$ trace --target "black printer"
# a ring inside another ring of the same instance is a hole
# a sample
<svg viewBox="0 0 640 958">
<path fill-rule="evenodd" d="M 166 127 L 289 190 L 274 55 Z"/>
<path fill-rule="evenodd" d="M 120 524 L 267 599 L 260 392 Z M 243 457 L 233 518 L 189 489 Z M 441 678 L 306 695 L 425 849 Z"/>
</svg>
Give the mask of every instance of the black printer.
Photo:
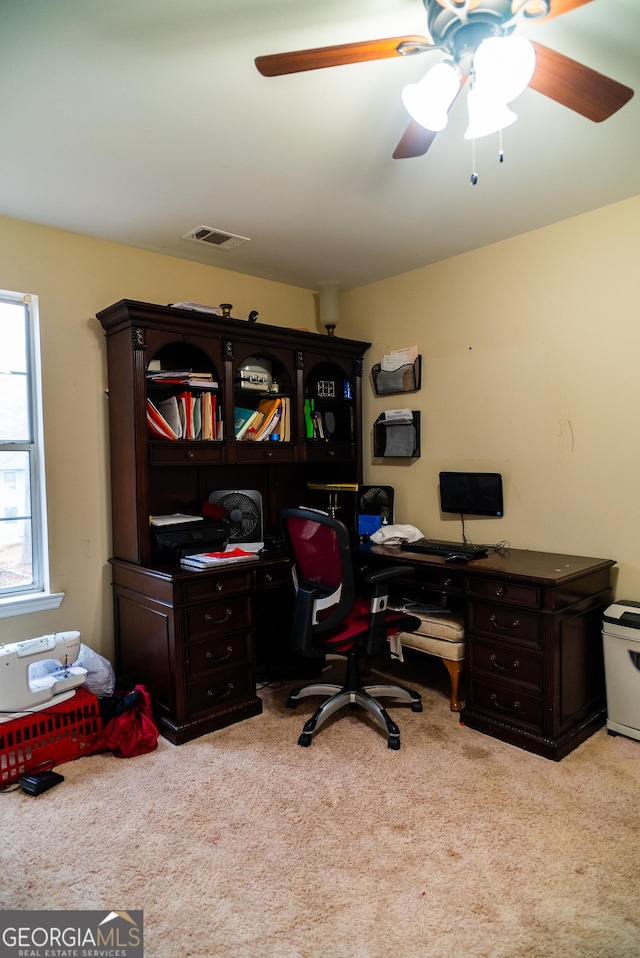
<svg viewBox="0 0 640 958">
<path fill-rule="evenodd" d="M 227 544 L 230 533 L 229 523 L 222 520 L 203 519 L 202 521 L 187 521 L 165 525 L 151 526 L 152 546 L 154 558 L 160 561 L 176 561 L 185 556 L 206 552 L 212 552 L 223 551 Z"/>
</svg>

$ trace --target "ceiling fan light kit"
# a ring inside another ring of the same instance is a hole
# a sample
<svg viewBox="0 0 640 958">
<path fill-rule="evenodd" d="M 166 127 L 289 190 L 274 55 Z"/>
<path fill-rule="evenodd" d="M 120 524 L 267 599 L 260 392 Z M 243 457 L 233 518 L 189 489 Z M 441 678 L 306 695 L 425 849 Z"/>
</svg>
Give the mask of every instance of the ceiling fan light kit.
<svg viewBox="0 0 640 958">
<path fill-rule="evenodd" d="M 402 92 L 402 99 L 405 107 L 412 118 L 426 129 L 436 132 L 443 130 L 448 123 L 448 111 L 460 89 L 460 75 L 448 62 L 441 62 L 432 67 L 420 82 L 406 85 Z"/>
<path fill-rule="evenodd" d="M 465 137 L 469 139 L 492 132 L 514 122 L 517 116 L 506 106 L 528 86 L 588 119 L 599 122 L 613 115 L 633 97 L 633 90 L 563 55 L 514 33 L 521 24 L 543 22 L 578 9 L 593 0 L 423 0 L 427 15 L 428 36 L 415 35 L 332 46 L 259 57 L 254 61 L 260 73 L 269 77 L 399 56 L 408 56 L 438 50 L 447 60 L 433 67 L 422 80 L 404 88 L 401 98 L 411 117 L 411 122 L 393 153 L 394 158 L 402 159 L 424 155 L 447 122 L 447 115 L 467 77 L 473 78 L 469 105 L 470 119 Z M 453 75 L 458 88 L 453 92 Z"/>
</svg>

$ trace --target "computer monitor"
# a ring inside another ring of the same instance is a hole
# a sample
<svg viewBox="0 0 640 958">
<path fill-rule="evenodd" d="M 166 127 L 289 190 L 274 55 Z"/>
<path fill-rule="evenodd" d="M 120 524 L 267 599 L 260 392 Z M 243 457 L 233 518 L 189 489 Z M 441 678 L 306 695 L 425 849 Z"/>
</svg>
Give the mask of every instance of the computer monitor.
<svg viewBox="0 0 640 958">
<path fill-rule="evenodd" d="M 454 513 L 460 515 L 470 515 L 503 517 L 503 499 L 502 476 L 498 473 L 446 472 L 440 472 L 439 481 L 440 508 L 443 513 Z"/>
</svg>

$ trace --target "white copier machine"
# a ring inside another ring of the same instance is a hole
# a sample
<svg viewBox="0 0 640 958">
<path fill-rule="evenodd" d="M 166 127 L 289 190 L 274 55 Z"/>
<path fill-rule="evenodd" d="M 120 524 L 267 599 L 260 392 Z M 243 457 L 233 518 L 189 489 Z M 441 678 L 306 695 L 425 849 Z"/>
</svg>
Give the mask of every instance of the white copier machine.
<svg viewBox="0 0 640 958">
<path fill-rule="evenodd" d="M 640 740 L 640 602 L 621 599 L 607 608 L 603 616 L 603 641 L 607 706 L 607 729 L 610 735 L 620 734 Z"/>
</svg>

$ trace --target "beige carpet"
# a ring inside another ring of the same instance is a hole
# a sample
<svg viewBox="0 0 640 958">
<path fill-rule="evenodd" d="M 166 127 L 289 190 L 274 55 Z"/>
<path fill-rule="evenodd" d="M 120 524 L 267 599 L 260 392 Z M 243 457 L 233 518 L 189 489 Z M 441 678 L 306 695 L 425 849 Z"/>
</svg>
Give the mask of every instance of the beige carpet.
<svg viewBox="0 0 640 958">
<path fill-rule="evenodd" d="M 18 792 L 2 795 L 2 908 L 144 909 L 146 958 L 388 958 L 421 956 L 633 958 L 640 955 L 640 742 L 599 732 L 560 763 L 553 763 L 460 726 L 448 707 L 445 685 L 436 674 L 436 687 L 423 688 L 425 711 L 419 715 L 402 706 L 391 710 L 402 730 L 402 749 L 394 753 L 363 713 L 332 721 L 306 750 L 296 744 L 302 724 L 313 708 L 310 699 L 294 711 L 285 708 L 287 688 L 263 690 L 264 714 L 177 748 L 161 739 L 157 752 L 130 760 L 99 755 L 58 766 L 66 782 L 36 799 Z"/>
</svg>

